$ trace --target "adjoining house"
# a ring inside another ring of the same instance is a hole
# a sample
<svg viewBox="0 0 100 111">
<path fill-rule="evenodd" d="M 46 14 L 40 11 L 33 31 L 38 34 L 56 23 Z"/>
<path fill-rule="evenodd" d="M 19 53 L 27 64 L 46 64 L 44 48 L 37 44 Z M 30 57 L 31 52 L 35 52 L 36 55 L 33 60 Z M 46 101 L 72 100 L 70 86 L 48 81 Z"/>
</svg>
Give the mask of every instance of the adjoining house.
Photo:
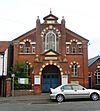
<svg viewBox="0 0 100 111">
<path fill-rule="evenodd" d="M 33 89 L 35 94 L 38 93 L 45 92 L 49 92 L 50 87 L 54 88 L 55 87 L 61 84 L 72 83 L 77 83 L 82 85 L 88 88 L 88 40 L 79 35 L 65 27 L 65 20 L 63 16 L 61 22 L 62 23 L 58 23 L 58 17 L 57 17 L 50 12 L 51 13 L 43 18 L 44 22 L 42 24 L 41 22 L 39 18 L 40 17 L 37 17 L 36 24 L 36 28 L 35 28 L 20 36 L 12 41 L 13 47 L 13 63 L 16 64 L 16 60 L 20 62 L 24 60 L 27 66 L 26 70 L 25 70 L 27 73 L 27 77 L 19 77 L 18 79 L 18 83 L 21 84 L 26 84 L 26 83 L 30 85 L 30 89 Z"/>
<path fill-rule="evenodd" d="M 7 82 L 8 80 L 7 80 L 7 72 L 8 72 L 8 68 L 10 64 L 9 62 L 11 62 L 10 60 L 8 60 L 8 50 L 9 50 L 9 46 L 10 46 L 10 41 L 0 41 L 0 96 L 6 96 L 6 91 L 7 91 L 6 87 L 7 86 L 6 83 L 9 83 Z M 8 61 L 10 61 L 8 62 Z"/>
<path fill-rule="evenodd" d="M 88 64 L 89 73 L 88 71 L 89 74 L 89 83 L 92 88 L 95 88 L 100 89 L 100 56 L 99 55 L 93 58 L 89 59 Z"/>
</svg>

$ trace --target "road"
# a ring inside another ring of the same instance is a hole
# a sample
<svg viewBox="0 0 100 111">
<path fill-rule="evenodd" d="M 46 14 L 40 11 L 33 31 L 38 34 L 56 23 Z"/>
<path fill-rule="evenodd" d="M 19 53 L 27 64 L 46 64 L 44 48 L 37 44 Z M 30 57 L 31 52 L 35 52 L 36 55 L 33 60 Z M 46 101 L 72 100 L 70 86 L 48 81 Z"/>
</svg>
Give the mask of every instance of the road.
<svg viewBox="0 0 100 111">
<path fill-rule="evenodd" d="M 31 102 L 33 101 L 29 102 L 30 101 L 24 102 L 26 101 L 22 102 L 23 101 L 15 103 L 10 102 L 9 104 L 9 102 L 1 103 L 0 106 L 0 111 L 100 111 L 100 101 L 96 101 L 84 100 L 69 100 L 71 101 L 67 101 L 60 103 L 56 103 L 58 102 L 52 101 L 46 102 L 42 104 L 37 104 L 37 103 L 35 104 Z"/>
</svg>

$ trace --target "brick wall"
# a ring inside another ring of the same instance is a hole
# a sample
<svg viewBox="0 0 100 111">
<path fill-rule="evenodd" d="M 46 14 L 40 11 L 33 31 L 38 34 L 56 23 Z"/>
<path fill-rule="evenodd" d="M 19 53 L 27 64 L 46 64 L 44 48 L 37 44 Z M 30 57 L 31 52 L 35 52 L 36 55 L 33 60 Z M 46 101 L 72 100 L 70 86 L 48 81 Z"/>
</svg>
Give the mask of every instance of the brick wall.
<svg viewBox="0 0 100 111">
<path fill-rule="evenodd" d="M 92 81 L 92 87 L 94 88 L 98 88 L 98 86 L 100 90 L 100 85 L 96 85 L 96 78 L 95 74 L 97 69 L 97 65 L 100 64 L 100 59 L 98 59 L 98 60 L 94 62 L 90 67 L 89 65 L 89 71 L 88 71 L 90 75 L 91 73 Z"/>
<path fill-rule="evenodd" d="M 7 78 L 6 81 L 6 94 L 7 98 L 9 96 L 11 96 L 11 78 Z"/>
<path fill-rule="evenodd" d="M 24 96 L 33 95 L 34 93 L 34 91 L 32 90 L 15 90 L 14 92 L 14 96 Z"/>
</svg>

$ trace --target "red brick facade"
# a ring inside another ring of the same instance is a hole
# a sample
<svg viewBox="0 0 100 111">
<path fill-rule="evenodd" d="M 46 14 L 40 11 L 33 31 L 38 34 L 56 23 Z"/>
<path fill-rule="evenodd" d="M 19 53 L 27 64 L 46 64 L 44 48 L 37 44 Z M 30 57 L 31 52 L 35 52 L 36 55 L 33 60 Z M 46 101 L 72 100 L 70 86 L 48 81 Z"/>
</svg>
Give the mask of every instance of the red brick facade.
<svg viewBox="0 0 100 111">
<path fill-rule="evenodd" d="M 99 78 L 100 72 L 100 56 L 96 56 L 96 57 L 90 59 L 89 62 L 89 67 L 88 65 L 89 72 L 88 72 L 91 77 L 92 83 L 92 88 L 96 88 L 100 89 L 100 78 L 99 80 L 100 76 Z M 97 75 L 98 75 L 98 76 L 97 77 Z"/>
<path fill-rule="evenodd" d="M 13 40 L 13 45 L 14 55 L 13 59 L 15 64 L 17 62 L 15 61 L 20 61 L 25 60 L 31 69 L 29 73 L 30 78 L 31 82 L 32 89 L 34 90 L 34 93 L 41 93 L 43 90 L 43 83 L 45 79 L 42 79 L 43 75 L 43 74 L 45 71 L 48 75 L 48 70 L 50 70 L 50 73 L 54 73 L 55 71 L 53 70 L 54 68 L 59 72 L 60 80 L 59 84 L 70 83 L 78 83 L 86 87 L 88 86 L 88 50 L 87 43 L 88 45 L 88 40 L 73 32 L 65 27 L 65 21 L 63 17 L 60 24 L 59 22 L 58 24 L 58 18 L 52 14 L 50 13 L 48 16 L 44 17 L 44 23 L 41 23 L 39 17 L 37 18 L 36 23 L 36 28 L 35 28 L 28 32 Z M 52 38 L 54 37 L 55 39 Z M 51 69 L 48 68 L 50 67 Z M 65 76 L 65 80 L 64 78 Z"/>
<path fill-rule="evenodd" d="M 7 97 L 12 95 L 11 92 L 11 78 L 7 78 L 6 81 L 6 95 Z"/>
</svg>

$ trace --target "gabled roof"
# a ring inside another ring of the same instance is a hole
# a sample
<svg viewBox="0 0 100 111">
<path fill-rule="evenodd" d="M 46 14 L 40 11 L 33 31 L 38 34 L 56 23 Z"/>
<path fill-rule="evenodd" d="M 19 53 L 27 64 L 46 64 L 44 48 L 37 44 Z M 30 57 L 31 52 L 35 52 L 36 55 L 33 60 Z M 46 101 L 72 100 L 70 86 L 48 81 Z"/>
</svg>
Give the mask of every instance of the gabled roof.
<svg viewBox="0 0 100 111">
<path fill-rule="evenodd" d="M 96 60 L 100 59 L 100 56 L 99 55 L 95 57 L 88 60 L 88 66 L 91 66 Z"/>
<path fill-rule="evenodd" d="M 10 41 L 0 41 L 0 53 L 6 52 L 5 51 L 8 47 L 10 45 Z"/>
<path fill-rule="evenodd" d="M 50 14 L 44 17 L 43 19 L 46 20 L 58 20 L 58 17 L 57 17 L 51 13 Z"/>
<path fill-rule="evenodd" d="M 36 29 L 37 28 L 32 29 L 27 32 L 26 32 L 18 37 L 12 40 L 12 41 L 16 41 L 17 40 L 27 38 L 25 37 L 29 36 L 29 34 L 33 33 L 37 30 Z"/>
<path fill-rule="evenodd" d="M 89 42 L 89 40 L 85 38 L 74 32 L 66 28 L 66 32 L 71 34 L 75 36 L 75 37 L 79 39 L 80 37 L 83 41 L 84 40 L 88 42 Z"/>
<path fill-rule="evenodd" d="M 36 28 L 35 28 L 31 30 L 18 37 L 13 40 L 14 41 L 18 40 L 19 41 L 20 41 L 32 34 L 36 35 L 34 34 L 36 34 Z M 66 28 L 66 33 L 68 33 L 73 36 L 79 39 L 80 40 L 88 42 L 90 41 L 81 36 L 70 30 Z M 50 12 L 50 14 L 44 17 L 43 19 L 46 20 L 53 20 L 57 21 L 58 20 L 58 16 L 57 18 L 56 16 L 52 14 L 52 12 Z M 32 36 L 33 36 L 34 35 L 32 35 Z M 35 36 L 35 37 L 36 37 L 37 36 Z"/>
</svg>

